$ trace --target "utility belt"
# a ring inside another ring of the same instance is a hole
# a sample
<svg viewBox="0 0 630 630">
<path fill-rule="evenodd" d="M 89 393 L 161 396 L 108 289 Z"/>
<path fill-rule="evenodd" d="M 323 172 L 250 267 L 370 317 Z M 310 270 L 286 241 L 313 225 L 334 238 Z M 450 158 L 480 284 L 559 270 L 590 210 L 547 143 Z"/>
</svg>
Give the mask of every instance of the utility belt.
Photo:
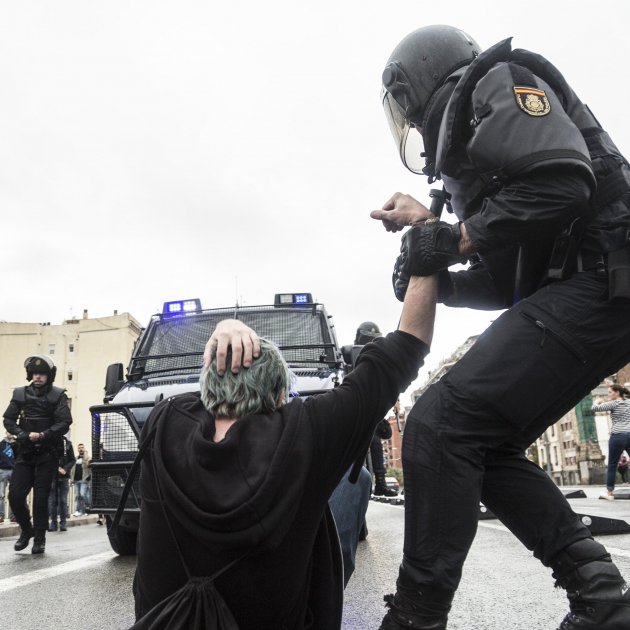
<svg viewBox="0 0 630 630">
<path fill-rule="evenodd" d="M 582 250 L 577 253 L 576 258 L 576 268 L 577 272 L 592 271 L 598 271 L 602 273 L 607 271 L 607 254 L 598 253 Z"/>
<path fill-rule="evenodd" d="M 575 219 L 569 228 L 565 230 L 556 238 L 547 271 L 546 283 L 566 279 L 576 272 L 595 271 L 602 273 L 608 273 L 609 281 L 609 299 L 630 299 L 630 228 L 626 232 L 625 243 L 623 247 L 617 250 L 606 253 L 594 252 L 580 249 L 580 245 L 582 233 L 582 224 L 580 219 Z"/>
<path fill-rule="evenodd" d="M 626 247 L 606 254 L 592 252 L 584 250 L 578 252 L 576 258 L 576 272 L 596 271 L 603 274 L 607 272 L 609 283 L 609 300 L 622 299 L 630 299 L 630 242 Z"/>
</svg>

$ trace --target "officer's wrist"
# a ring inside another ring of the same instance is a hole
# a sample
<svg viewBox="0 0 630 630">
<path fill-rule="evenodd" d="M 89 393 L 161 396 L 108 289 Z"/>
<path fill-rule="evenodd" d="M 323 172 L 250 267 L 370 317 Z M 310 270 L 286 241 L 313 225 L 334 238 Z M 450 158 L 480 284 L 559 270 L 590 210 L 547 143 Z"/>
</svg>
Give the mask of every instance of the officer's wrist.
<svg viewBox="0 0 630 630">
<path fill-rule="evenodd" d="M 474 246 L 468 235 L 466 227 L 464 222 L 461 222 L 459 225 L 461 237 L 458 243 L 458 252 L 465 256 L 469 256 L 476 252 L 475 251 Z"/>
</svg>

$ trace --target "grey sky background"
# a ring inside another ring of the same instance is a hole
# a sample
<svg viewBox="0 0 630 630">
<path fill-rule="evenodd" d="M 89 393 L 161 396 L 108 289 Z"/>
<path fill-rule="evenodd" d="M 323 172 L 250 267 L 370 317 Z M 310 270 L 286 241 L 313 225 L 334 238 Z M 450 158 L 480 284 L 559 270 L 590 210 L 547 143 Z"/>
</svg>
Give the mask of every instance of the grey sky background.
<svg viewBox="0 0 630 630">
<path fill-rule="evenodd" d="M 623 0 L 593 2 L 556 0 L 545 3 L 376 1 L 372 0 L 231 2 L 58 0 L 1 3 L 0 8 L 0 205 L 4 240 L 0 252 L 0 320 L 57 324 L 88 309 L 90 318 L 128 311 L 143 324 L 169 299 L 200 297 L 205 307 L 270 303 L 277 291 L 311 291 L 334 318 L 340 343 L 351 343 L 358 323 L 370 318 L 387 331 L 396 328 L 400 307 L 391 290 L 391 270 L 401 241 L 368 216 L 398 190 L 427 202 L 427 181 L 406 171 L 399 160 L 379 102 L 381 72 L 393 48 L 407 32 L 430 23 L 448 23 L 468 31 L 484 48 L 512 35 L 516 46 L 542 53 L 557 66 L 627 156 L 630 152 L 628 61 L 630 4 Z M 480 332 L 499 314 L 439 308 L 433 350 L 419 379 L 469 336 Z"/>
</svg>

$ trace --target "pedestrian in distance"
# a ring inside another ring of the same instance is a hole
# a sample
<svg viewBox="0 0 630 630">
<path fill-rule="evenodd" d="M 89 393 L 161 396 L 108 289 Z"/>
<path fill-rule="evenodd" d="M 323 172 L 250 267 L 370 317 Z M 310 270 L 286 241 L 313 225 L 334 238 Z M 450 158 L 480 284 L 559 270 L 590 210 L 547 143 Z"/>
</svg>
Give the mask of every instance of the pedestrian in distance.
<svg viewBox="0 0 630 630">
<path fill-rule="evenodd" d="M 430 386 L 407 416 L 402 453 L 405 487 L 405 540 L 396 593 L 387 597 L 388 611 L 381 625 L 382 630 L 444 630 L 476 528 L 481 500 L 544 565 L 551 568 L 557 584 L 567 591 L 570 611 L 558 626 L 562 630 L 619 630 L 630 627 L 630 590 L 604 547 L 595 540 L 546 473 L 524 456 L 526 448 L 604 379 L 630 362 L 630 167 L 606 131 L 570 87 L 560 72 L 540 54 L 513 48 L 509 38 L 484 51 L 466 32 L 450 26 L 436 24 L 413 31 L 396 46 L 383 71 L 382 102 L 403 163 L 412 171 L 443 182 L 443 190 L 432 191 L 431 209 L 408 195 L 397 193 L 371 215 L 393 233 L 407 227 L 392 277 L 397 297 L 404 296 L 407 275 L 439 274 L 439 301 L 447 306 L 492 310 L 506 309 L 440 381 Z M 455 214 L 456 222 L 439 219 L 443 204 Z M 468 264 L 468 268 L 448 269 L 457 264 Z"/>
<path fill-rule="evenodd" d="M 622 453 L 626 451 L 630 452 L 630 390 L 619 384 L 613 383 L 608 386 L 609 401 L 605 402 L 601 399 L 597 399 L 591 408 L 593 412 L 611 412 L 611 427 L 608 448 L 608 457 L 606 487 L 606 493 L 601 495 L 600 499 L 614 500 L 615 480 Z M 627 478 L 627 458 L 625 468 Z"/>
<path fill-rule="evenodd" d="M 64 436 L 61 440 L 61 443 L 58 454 L 58 466 L 52 482 L 48 504 L 50 523 L 48 529 L 49 532 L 59 531 L 63 532 L 67 531 L 68 502 L 68 496 L 70 484 L 70 475 L 75 462 L 74 450 L 71 441 Z"/>
<path fill-rule="evenodd" d="M 74 488 L 75 508 L 74 517 L 84 516 L 91 503 L 90 481 L 91 473 L 90 465 L 91 463 L 90 457 L 83 443 L 78 443 L 77 448 L 76 461 L 73 469 L 71 473 L 72 484 Z"/>
<path fill-rule="evenodd" d="M 215 587 L 240 630 L 300 630 L 305 628 L 340 629 L 342 616 L 343 578 L 338 539 L 328 506 L 329 497 L 353 462 L 360 468 L 376 425 L 416 376 L 432 338 L 437 282 L 435 277 L 411 278 L 397 331 L 364 346 L 353 370 L 338 387 L 313 397 L 289 399 L 290 372 L 278 349 L 238 320 L 225 320 L 218 325 L 207 346 L 206 367 L 200 376 L 200 393 L 173 397 L 157 405 L 143 426 L 139 448 L 144 454 L 141 471 L 142 500 L 134 590 L 138 628 L 152 628 L 158 619 L 163 625 L 191 582 L 208 587 L 213 574 Z M 202 621 L 186 626 L 180 617 L 177 627 L 202 627 Z"/>
<path fill-rule="evenodd" d="M 4 414 L 4 425 L 7 431 L 16 436 L 17 454 L 9 491 L 9 503 L 22 532 L 14 545 L 15 552 L 26 548 L 33 537 L 32 554 L 40 554 L 45 552 L 45 538 L 48 525 L 48 498 L 54 474 L 57 470 L 59 445 L 64 434 L 68 432 L 72 419 L 65 390 L 53 385 L 57 367 L 48 355 L 35 355 L 27 358 L 24 364 L 29 385 L 14 389 L 11 400 Z M 28 494 L 33 490 L 33 518 L 32 522 L 26 501 Z"/>
</svg>

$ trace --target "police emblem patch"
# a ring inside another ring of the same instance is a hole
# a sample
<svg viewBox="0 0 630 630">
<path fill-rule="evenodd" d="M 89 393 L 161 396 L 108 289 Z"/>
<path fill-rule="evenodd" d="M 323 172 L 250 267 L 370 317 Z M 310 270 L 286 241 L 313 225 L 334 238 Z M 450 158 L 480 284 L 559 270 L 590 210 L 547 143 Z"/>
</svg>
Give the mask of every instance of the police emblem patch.
<svg viewBox="0 0 630 630">
<path fill-rule="evenodd" d="M 518 106 L 526 113 L 532 116 L 543 116 L 548 114 L 551 109 L 550 104 L 545 92 L 536 88 L 519 86 L 514 86 L 514 92 Z"/>
</svg>

